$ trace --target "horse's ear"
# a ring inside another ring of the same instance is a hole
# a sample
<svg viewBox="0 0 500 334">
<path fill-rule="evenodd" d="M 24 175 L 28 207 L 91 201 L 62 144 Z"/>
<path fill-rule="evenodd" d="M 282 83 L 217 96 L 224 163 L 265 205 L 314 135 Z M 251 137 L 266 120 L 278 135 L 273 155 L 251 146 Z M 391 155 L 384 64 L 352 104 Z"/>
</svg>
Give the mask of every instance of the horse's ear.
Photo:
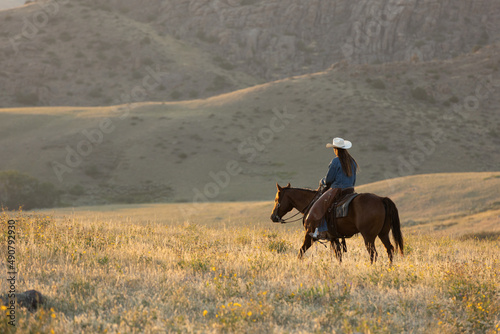
<svg viewBox="0 0 500 334">
<path fill-rule="evenodd" d="M 291 186 L 291 184 L 289 182 L 285 188 L 290 188 Z"/>
<path fill-rule="evenodd" d="M 282 186 L 281 188 L 277 182 L 276 184 L 278 192 L 279 191 L 283 190 L 282 189 Z"/>
</svg>

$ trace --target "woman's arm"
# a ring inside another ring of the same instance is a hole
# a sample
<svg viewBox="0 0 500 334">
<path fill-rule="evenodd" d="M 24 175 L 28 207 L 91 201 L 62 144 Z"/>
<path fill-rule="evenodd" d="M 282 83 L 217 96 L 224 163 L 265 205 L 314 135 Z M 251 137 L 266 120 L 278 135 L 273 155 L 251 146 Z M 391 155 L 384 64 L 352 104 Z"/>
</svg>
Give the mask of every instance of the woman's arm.
<svg viewBox="0 0 500 334">
<path fill-rule="evenodd" d="M 336 158 L 331 161 L 329 168 L 325 177 L 321 180 L 321 184 L 326 185 L 324 186 L 330 187 L 331 185 L 335 180 L 337 176 L 339 170 L 338 168 L 339 162 L 338 158 Z"/>
</svg>

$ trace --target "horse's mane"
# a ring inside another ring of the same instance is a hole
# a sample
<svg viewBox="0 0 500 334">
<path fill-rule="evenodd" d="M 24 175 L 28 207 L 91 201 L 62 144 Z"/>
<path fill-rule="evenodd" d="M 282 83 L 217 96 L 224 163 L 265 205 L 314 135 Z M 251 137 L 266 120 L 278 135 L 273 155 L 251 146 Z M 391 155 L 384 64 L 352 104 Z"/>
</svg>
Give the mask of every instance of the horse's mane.
<svg viewBox="0 0 500 334">
<path fill-rule="evenodd" d="M 317 189 L 304 188 L 294 187 L 290 187 L 286 188 L 286 187 L 281 189 L 286 190 L 284 189 L 296 190 L 312 192 L 316 193 L 317 191 Z"/>
</svg>

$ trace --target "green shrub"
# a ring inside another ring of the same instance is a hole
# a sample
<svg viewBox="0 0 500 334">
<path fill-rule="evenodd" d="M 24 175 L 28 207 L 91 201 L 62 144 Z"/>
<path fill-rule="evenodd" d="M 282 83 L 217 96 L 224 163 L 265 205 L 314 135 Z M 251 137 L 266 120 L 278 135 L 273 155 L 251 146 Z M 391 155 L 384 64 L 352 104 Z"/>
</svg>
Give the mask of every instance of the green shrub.
<svg viewBox="0 0 500 334">
<path fill-rule="evenodd" d="M 91 89 L 88 94 L 88 97 L 95 98 L 101 98 L 103 95 L 100 87 L 95 87 Z"/>
<path fill-rule="evenodd" d="M 386 87 L 384 83 L 381 79 L 374 79 L 376 80 L 372 80 L 370 83 L 373 88 L 380 89 L 385 89 Z"/>
<path fill-rule="evenodd" d="M 213 61 L 220 67 L 226 70 L 230 70 L 234 69 L 234 65 L 225 59 L 219 56 L 217 56 L 213 58 Z"/>
<path fill-rule="evenodd" d="M 79 185 L 75 185 L 69 189 L 68 192 L 70 195 L 79 196 L 83 195 L 85 194 L 85 190 L 83 186 Z"/>
<path fill-rule="evenodd" d="M 288 243 L 284 240 L 273 240 L 268 243 L 268 250 L 270 250 L 272 252 L 283 253 L 284 251 L 285 253 L 288 248 Z"/>
<path fill-rule="evenodd" d="M 19 92 L 15 94 L 15 101 L 20 104 L 24 105 L 28 105 L 32 106 L 37 105 L 39 101 L 38 96 L 36 93 L 25 93 Z"/>
<path fill-rule="evenodd" d="M 62 32 L 59 36 L 60 40 L 64 42 L 67 42 L 73 39 L 73 37 L 66 31 Z"/>
<path fill-rule="evenodd" d="M 101 176 L 101 173 L 98 167 L 94 165 L 90 165 L 92 166 L 87 166 L 85 169 L 85 173 L 86 175 L 95 179 Z"/>
<path fill-rule="evenodd" d="M 176 90 L 172 91 L 170 95 L 171 97 L 171 99 L 176 100 L 180 99 L 182 97 L 182 93 Z"/>
<path fill-rule="evenodd" d="M 417 87 L 411 91 L 412 97 L 418 100 L 426 101 L 429 102 L 434 103 L 435 101 L 434 97 L 428 94 L 427 93 L 425 89 L 421 87 Z"/>
<path fill-rule="evenodd" d="M 230 86 L 231 86 L 231 84 L 229 80 L 224 76 L 218 75 L 217 74 L 214 78 L 211 86 L 207 88 L 207 91 L 216 91 L 224 89 Z"/>
<path fill-rule="evenodd" d="M 0 205 L 4 208 L 11 210 L 15 210 L 21 207 L 26 210 L 37 208 L 46 208 L 55 206 L 59 203 L 60 193 L 52 183 L 44 182 L 40 183 L 37 179 L 27 174 L 12 170 L 0 172 Z"/>
</svg>

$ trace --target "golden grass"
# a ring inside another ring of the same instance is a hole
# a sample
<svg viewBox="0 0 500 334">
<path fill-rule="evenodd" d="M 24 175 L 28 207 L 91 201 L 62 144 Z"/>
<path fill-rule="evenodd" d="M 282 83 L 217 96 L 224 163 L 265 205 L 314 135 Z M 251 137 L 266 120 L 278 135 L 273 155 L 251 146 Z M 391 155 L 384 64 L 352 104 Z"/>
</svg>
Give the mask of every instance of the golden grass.
<svg viewBox="0 0 500 334">
<path fill-rule="evenodd" d="M 390 266 L 381 242 L 377 241 L 379 261 L 371 266 L 360 236 L 347 241 L 348 251 L 341 266 L 332 258 L 330 250 L 318 244 L 311 248 L 302 262 L 295 258 L 303 236 L 300 223 L 286 225 L 272 224 L 269 219 L 270 202 L 250 203 L 220 203 L 201 206 L 208 214 L 183 218 L 181 207 L 186 205 L 115 206 L 35 213 L 4 213 L 2 217 L 2 232 L 6 231 L 7 216 L 16 219 L 17 242 L 16 254 L 19 271 L 18 290 L 37 289 L 49 299 L 47 305 L 33 315 L 18 309 L 17 332 L 66 333 L 244 332 L 283 332 L 402 333 L 449 333 L 466 332 L 497 333 L 500 327 L 500 302 L 498 295 L 500 284 L 500 241 L 474 238 L 453 239 L 445 236 L 423 235 L 404 230 L 406 257 L 396 256 L 394 266 Z M 1 258 L 6 259 L 6 233 L 1 233 Z M 0 332 L 9 332 L 11 328 L 2 317 Z M 1 291 L 7 290 L 6 280 L 1 280 Z"/>
</svg>

